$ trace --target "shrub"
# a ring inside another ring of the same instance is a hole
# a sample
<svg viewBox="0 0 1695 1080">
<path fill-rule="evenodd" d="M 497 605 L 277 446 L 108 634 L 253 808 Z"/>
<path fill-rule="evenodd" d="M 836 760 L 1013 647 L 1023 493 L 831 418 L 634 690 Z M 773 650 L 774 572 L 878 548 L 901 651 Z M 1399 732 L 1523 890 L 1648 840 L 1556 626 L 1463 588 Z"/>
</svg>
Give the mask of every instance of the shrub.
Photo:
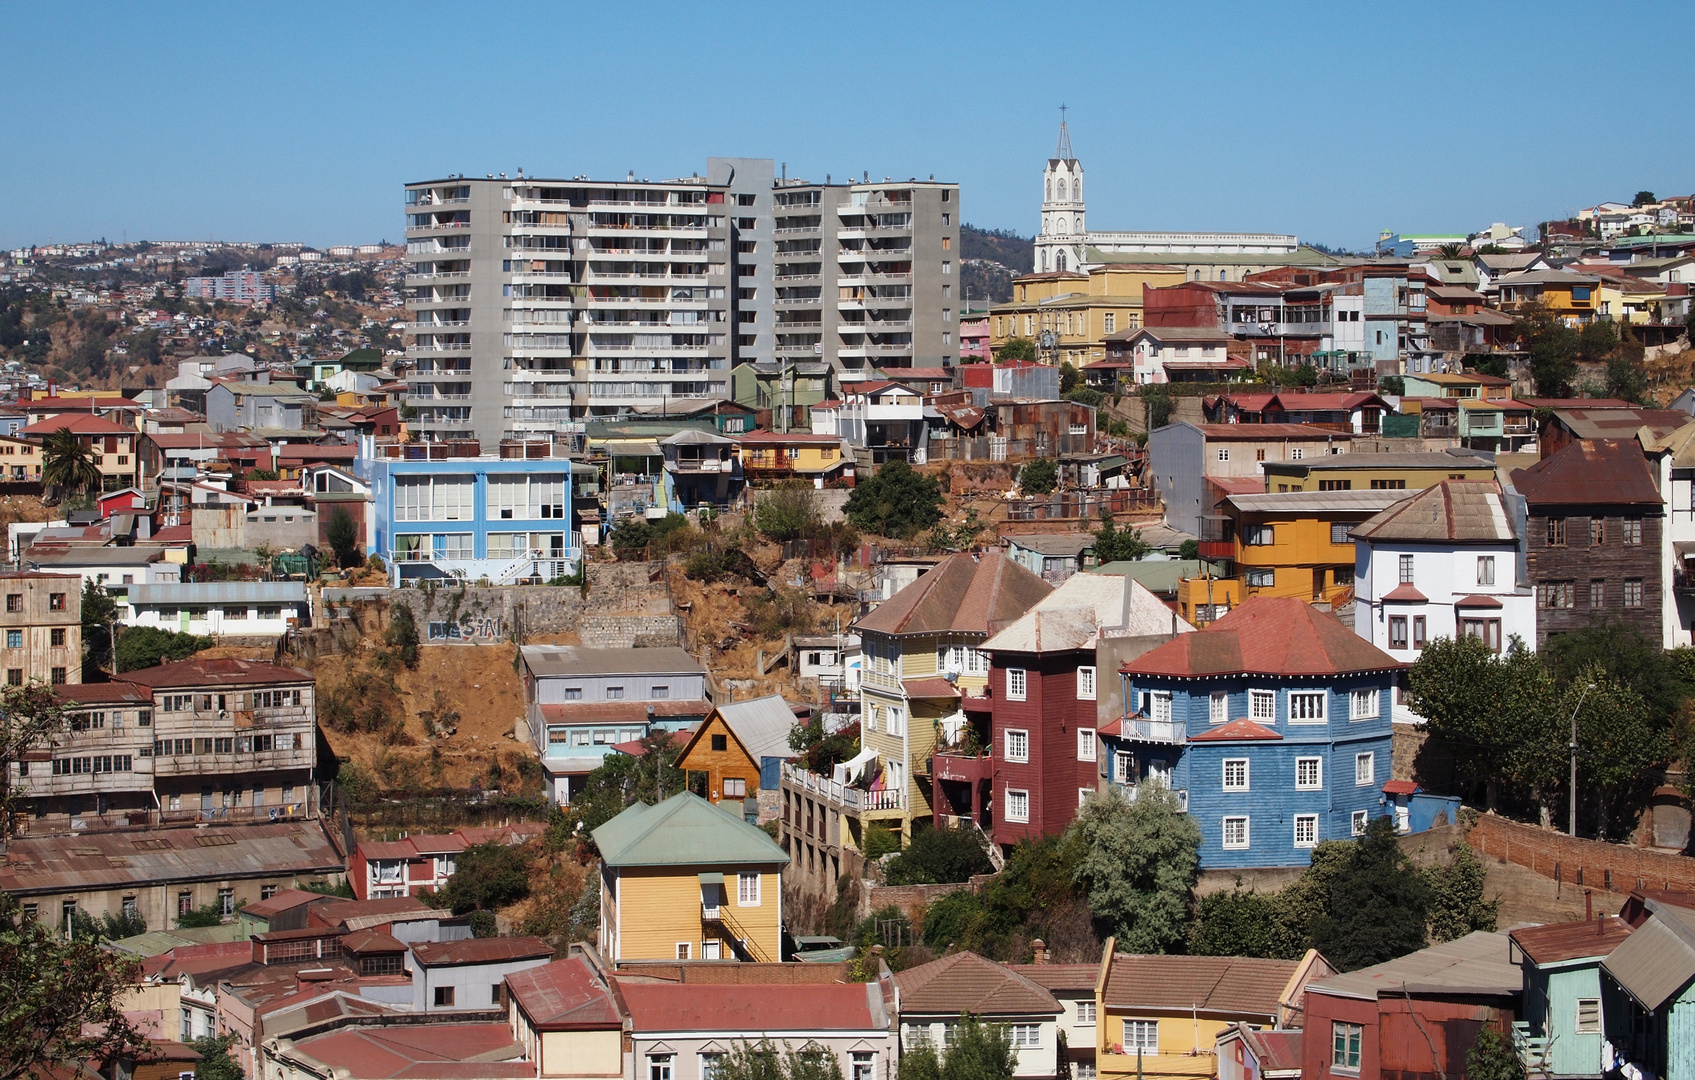
<svg viewBox="0 0 1695 1080">
<path fill-rule="evenodd" d="M 911 844 L 898 856 L 888 864 L 886 878 L 890 885 L 931 884 L 965 882 L 973 875 L 991 873 L 993 869 L 982 834 L 974 828 L 943 828 L 932 827 L 915 829 Z"/>
<path fill-rule="evenodd" d="M 767 538 L 778 543 L 800 539 L 818 526 L 820 516 L 816 489 L 808 481 L 796 479 L 785 482 L 763 493 L 756 502 L 753 516 L 755 527 Z"/>
<path fill-rule="evenodd" d="M 879 821 L 872 821 L 864 827 L 861 843 L 862 850 L 868 859 L 876 859 L 900 850 L 900 840 L 897 834 Z"/>
<path fill-rule="evenodd" d="M 129 628 L 119 635 L 115 651 L 117 672 L 124 672 L 157 666 L 166 660 L 180 661 L 213 644 L 212 639 L 153 627 L 138 626 Z"/>
<path fill-rule="evenodd" d="M 1024 465 L 1020 471 L 1018 481 L 1020 488 L 1027 494 L 1048 494 L 1056 489 L 1058 481 L 1058 472 L 1056 463 L 1050 458 L 1037 458 Z"/>
<path fill-rule="evenodd" d="M 844 506 L 844 513 L 856 527 L 879 535 L 908 539 L 940 521 L 943 498 L 939 482 L 933 477 L 916 472 L 906 461 L 896 459 L 881 466 L 873 476 L 861 482 L 854 488 Z"/>
</svg>

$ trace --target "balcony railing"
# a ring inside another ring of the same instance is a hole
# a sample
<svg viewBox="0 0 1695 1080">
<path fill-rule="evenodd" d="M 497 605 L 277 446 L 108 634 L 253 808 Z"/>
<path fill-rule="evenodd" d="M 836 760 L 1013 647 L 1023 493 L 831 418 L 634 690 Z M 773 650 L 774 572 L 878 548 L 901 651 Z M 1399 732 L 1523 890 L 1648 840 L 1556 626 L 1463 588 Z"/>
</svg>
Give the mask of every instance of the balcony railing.
<svg viewBox="0 0 1695 1080">
<path fill-rule="evenodd" d="M 816 793 L 828 801 L 836 803 L 850 811 L 898 810 L 905 808 L 905 792 L 901 789 L 886 789 L 878 791 L 866 791 L 784 763 L 782 767 L 784 778 L 795 786 Z"/>
<path fill-rule="evenodd" d="M 1183 723 L 1175 721 L 1162 721 L 1139 717 L 1125 717 L 1121 722 L 1122 737 L 1139 741 L 1173 745 L 1180 745 L 1186 742 L 1186 729 Z"/>
</svg>

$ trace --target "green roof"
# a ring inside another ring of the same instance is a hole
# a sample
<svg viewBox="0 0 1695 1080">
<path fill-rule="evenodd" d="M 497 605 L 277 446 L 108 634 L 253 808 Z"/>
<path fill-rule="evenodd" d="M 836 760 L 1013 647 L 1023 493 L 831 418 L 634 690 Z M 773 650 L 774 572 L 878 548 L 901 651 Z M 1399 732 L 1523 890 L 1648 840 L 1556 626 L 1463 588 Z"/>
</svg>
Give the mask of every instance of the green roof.
<svg viewBox="0 0 1695 1080">
<path fill-rule="evenodd" d="M 1162 265 L 1241 265 L 1264 266 L 1340 266 L 1340 260 L 1302 244 L 1292 253 L 1198 253 L 1135 251 L 1105 251 L 1095 248 L 1087 249 L 1090 263 L 1110 264 L 1115 263 Z"/>
<path fill-rule="evenodd" d="M 116 940 L 111 943 L 114 949 L 146 957 L 155 956 L 181 946 L 235 942 L 244 938 L 239 925 L 234 922 L 210 927 L 149 931 L 142 934 Z"/>
<path fill-rule="evenodd" d="M 606 864 L 612 867 L 655 866 L 763 866 L 787 864 L 790 857 L 765 831 L 691 793 L 683 792 L 655 805 L 637 802 L 598 828 L 592 834 Z"/>
<path fill-rule="evenodd" d="M 366 347 L 353 350 L 341 357 L 339 362 L 344 369 L 359 370 L 372 370 L 381 367 L 384 357 L 382 350 Z"/>
</svg>

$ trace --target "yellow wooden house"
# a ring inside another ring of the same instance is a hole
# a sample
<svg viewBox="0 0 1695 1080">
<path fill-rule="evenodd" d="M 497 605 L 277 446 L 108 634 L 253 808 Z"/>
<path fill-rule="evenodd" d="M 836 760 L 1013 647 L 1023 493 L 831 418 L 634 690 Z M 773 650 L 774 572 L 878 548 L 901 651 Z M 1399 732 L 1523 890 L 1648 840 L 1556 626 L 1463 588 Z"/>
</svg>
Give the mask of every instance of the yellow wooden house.
<svg viewBox="0 0 1695 1080">
<path fill-rule="evenodd" d="M 990 624 L 1003 625 L 1019 618 L 1052 590 L 1052 586 L 1001 552 L 980 555 L 951 555 L 854 624 L 862 639 L 861 710 L 861 744 L 867 759 L 857 764 L 870 775 L 870 789 L 861 801 L 860 821 L 883 820 L 909 838 L 913 821 L 932 817 L 930 767 L 940 724 L 961 712 L 961 694 L 982 695 L 989 675 L 989 656 L 978 648 L 989 634 Z"/>
<path fill-rule="evenodd" d="M 1143 289 L 1180 284 L 1186 279 L 1182 268 L 1122 264 L 1100 267 L 1088 273 L 1056 272 L 1026 275 L 1013 279 L 1013 301 L 990 308 L 991 349 L 997 351 L 1011 338 L 1035 339 L 1044 331 L 1053 331 L 1057 338 L 1057 362 L 1068 362 L 1078 368 L 1106 357 L 1106 336 L 1142 326 Z"/>
<path fill-rule="evenodd" d="M 674 765 L 688 776 L 690 790 L 703 791 L 709 802 L 729 801 L 728 809 L 734 812 L 744 799 L 755 798 L 760 788 L 762 765 L 770 758 L 787 759 L 794 755 L 787 738 L 797 722 L 795 713 L 780 695 L 771 695 L 715 707 L 689 736 Z"/>
<path fill-rule="evenodd" d="M 1335 973 L 1314 951 L 1300 961 L 1201 956 L 1117 954 L 1114 937 L 1106 942 L 1096 984 L 1096 1064 L 1098 1077 L 1178 1078 L 1218 1076 L 1215 1044 L 1219 1035 L 1239 1021 L 1270 1028 L 1297 1023 L 1305 983 Z"/>
<path fill-rule="evenodd" d="M 731 813 L 687 791 L 653 805 L 635 803 L 591 834 L 601 853 L 601 912 L 598 937 L 600 954 L 615 963 L 626 960 L 729 960 L 775 962 L 781 959 L 781 871 L 790 858 L 765 831 L 743 820 L 737 803 Z"/>
</svg>

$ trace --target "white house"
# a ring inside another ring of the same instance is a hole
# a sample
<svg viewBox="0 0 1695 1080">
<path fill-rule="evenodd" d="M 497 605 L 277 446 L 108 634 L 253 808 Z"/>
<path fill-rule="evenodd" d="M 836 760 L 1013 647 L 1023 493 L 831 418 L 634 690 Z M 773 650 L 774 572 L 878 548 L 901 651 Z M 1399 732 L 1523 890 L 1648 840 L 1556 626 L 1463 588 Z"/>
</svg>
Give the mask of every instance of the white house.
<svg viewBox="0 0 1695 1080">
<path fill-rule="evenodd" d="M 1162 327 L 1136 327 L 1106 337 L 1110 353 L 1116 358 L 1127 350 L 1133 367 L 1134 380 L 1138 385 L 1173 381 L 1222 379 L 1225 372 L 1248 368 L 1247 362 L 1228 356 L 1229 334 L 1219 329 L 1207 327 Z"/>
<path fill-rule="evenodd" d="M 149 626 L 201 636 L 224 637 L 280 637 L 293 627 L 309 625 L 309 599 L 303 582 L 238 582 L 234 581 L 130 585 L 122 622 L 128 626 Z"/>
<path fill-rule="evenodd" d="M 1498 653 L 1516 636 L 1534 650 L 1536 639 L 1535 595 L 1526 582 L 1512 500 L 1494 481 L 1447 480 L 1379 513 L 1351 531 L 1356 547 L 1355 632 L 1400 661 L 1416 661 L 1427 643 L 1439 637 L 1479 637 Z"/>
<path fill-rule="evenodd" d="M 1695 424 L 1689 424 L 1645 448 L 1658 474 L 1659 489 L 1666 501 L 1666 517 L 1661 539 L 1663 644 L 1667 649 L 1695 643 Z"/>
</svg>

